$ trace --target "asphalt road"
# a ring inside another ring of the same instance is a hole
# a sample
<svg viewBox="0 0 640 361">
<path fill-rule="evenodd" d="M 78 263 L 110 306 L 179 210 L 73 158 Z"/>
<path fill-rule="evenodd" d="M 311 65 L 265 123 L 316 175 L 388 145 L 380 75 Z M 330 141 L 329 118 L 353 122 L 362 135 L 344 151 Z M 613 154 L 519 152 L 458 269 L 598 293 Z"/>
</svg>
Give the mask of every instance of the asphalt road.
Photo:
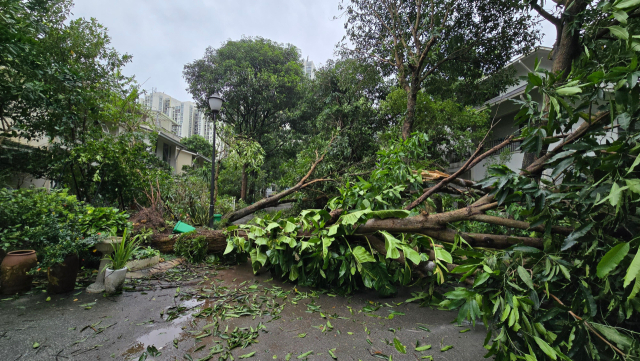
<svg viewBox="0 0 640 361">
<path fill-rule="evenodd" d="M 254 333 L 248 347 L 235 347 L 229 352 L 236 358 L 256 352 L 246 360 L 286 360 L 288 355 L 293 360 L 332 360 L 331 352 L 339 360 L 420 360 L 432 356 L 434 360 L 482 360 L 486 351 L 482 345 L 487 332 L 482 325 L 460 327 L 452 323 L 456 314 L 404 303 L 412 291 L 406 288 L 393 298 L 380 298 L 375 292 L 363 291 L 348 297 L 335 296 L 273 280 L 269 273 L 254 276 L 248 263 L 226 269 L 203 268 L 196 270 L 183 268 L 173 273 L 173 279 L 180 278 L 178 284 L 161 278 L 138 285 L 138 290 L 113 297 L 91 294 L 78 290 L 70 294 L 49 296 L 42 291 L 0 301 L 0 361 L 23 360 L 138 360 L 148 346 L 155 346 L 161 354 L 148 360 L 206 360 L 216 347 L 227 347 L 229 335 L 236 329 L 248 333 L 263 324 L 265 328 Z M 222 320 L 203 312 L 217 307 L 226 319 Z M 245 315 L 230 314 L 243 307 L 254 308 Z M 399 352 L 394 345 L 394 339 L 407 348 L 405 354 Z M 428 351 L 415 351 L 416 345 L 432 345 Z M 172 321 L 167 320 L 172 311 L 180 310 Z M 218 333 L 209 327 L 216 322 Z M 217 360 L 222 354 L 215 354 L 210 360 Z M 446 351 L 440 351 L 446 346 L 454 346 Z M 147 291 L 139 290 L 146 285 Z"/>
</svg>

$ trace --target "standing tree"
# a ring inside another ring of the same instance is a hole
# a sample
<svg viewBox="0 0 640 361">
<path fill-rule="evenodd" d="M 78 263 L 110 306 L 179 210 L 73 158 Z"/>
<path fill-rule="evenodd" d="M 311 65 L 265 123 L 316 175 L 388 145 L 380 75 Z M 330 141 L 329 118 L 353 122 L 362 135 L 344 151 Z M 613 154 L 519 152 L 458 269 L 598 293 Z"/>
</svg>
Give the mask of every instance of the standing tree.
<svg viewBox="0 0 640 361">
<path fill-rule="evenodd" d="M 255 140 L 265 151 L 266 159 L 273 159 L 286 141 L 290 118 L 282 115 L 299 101 L 302 78 L 299 50 L 291 45 L 280 44 L 267 39 L 257 37 L 225 42 L 219 49 L 208 47 L 203 58 L 185 65 L 183 74 L 189 86 L 189 91 L 201 108 L 207 109 L 207 97 L 217 91 L 226 99 L 220 114 L 220 121 L 232 125 L 236 134 L 245 138 Z M 241 199 L 246 200 L 248 187 L 249 165 L 245 164 L 243 168 Z"/>
<path fill-rule="evenodd" d="M 180 142 L 187 147 L 187 150 L 203 155 L 208 156 L 211 152 L 212 144 L 200 135 L 196 134 L 182 139 L 181 138 Z"/>
<path fill-rule="evenodd" d="M 407 93 L 407 110 L 402 129 L 402 135 L 405 140 L 411 134 L 415 118 L 417 94 L 432 77 L 440 81 L 458 82 L 462 80 L 472 84 L 482 78 L 498 71 L 514 56 L 528 51 L 537 39 L 537 32 L 533 31 L 532 17 L 528 14 L 526 6 L 515 0 L 424 1 L 420 0 L 351 0 L 349 5 L 340 7 L 345 10 L 347 34 L 341 47 L 344 52 L 376 63 L 388 74 L 396 73 L 400 87 Z M 353 49 L 348 48 L 348 42 L 354 45 Z"/>
</svg>

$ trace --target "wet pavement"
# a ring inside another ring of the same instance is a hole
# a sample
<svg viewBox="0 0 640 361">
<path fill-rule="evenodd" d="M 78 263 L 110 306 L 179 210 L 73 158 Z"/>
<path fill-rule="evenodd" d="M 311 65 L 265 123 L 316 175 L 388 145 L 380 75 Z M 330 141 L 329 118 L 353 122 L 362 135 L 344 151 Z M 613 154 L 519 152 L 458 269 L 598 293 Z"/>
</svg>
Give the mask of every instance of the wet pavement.
<svg viewBox="0 0 640 361">
<path fill-rule="evenodd" d="M 254 276 L 248 263 L 226 269 L 202 268 L 182 265 L 150 279 L 127 285 L 136 289 L 113 297 L 89 294 L 81 290 L 69 294 L 49 296 L 45 292 L 0 300 L 0 360 L 140 360 L 212 360 L 245 358 L 249 360 L 423 360 L 432 356 L 434 360 L 482 360 L 486 350 L 482 347 L 486 332 L 483 325 L 459 327 L 452 322 L 457 314 L 404 303 L 410 296 L 410 289 L 403 289 L 394 298 L 381 298 L 374 292 L 363 291 L 347 297 L 295 286 L 272 279 L 269 273 Z"/>
</svg>

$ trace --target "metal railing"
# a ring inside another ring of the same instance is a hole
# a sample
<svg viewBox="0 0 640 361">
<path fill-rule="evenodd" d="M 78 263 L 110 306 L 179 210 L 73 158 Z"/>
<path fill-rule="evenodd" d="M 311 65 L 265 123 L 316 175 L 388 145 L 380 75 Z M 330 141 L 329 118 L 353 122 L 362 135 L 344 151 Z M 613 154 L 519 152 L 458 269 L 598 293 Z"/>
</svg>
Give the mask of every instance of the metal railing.
<svg viewBox="0 0 640 361">
<path fill-rule="evenodd" d="M 467 159 L 471 156 L 471 151 L 463 154 L 457 153 L 447 153 L 444 157 L 448 163 L 457 163 L 463 161 Z M 501 138 L 497 139 L 491 140 L 485 143 L 481 152 L 485 152 L 498 145 L 503 142 L 507 138 Z M 503 147 L 501 151 L 507 150 L 510 152 L 520 152 L 521 141 L 516 141 L 509 144 Z"/>
<path fill-rule="evenodd" d="M 496 139 L 489 141 L 486 142 L 483 147 L 483 151 L 486 151 L 498 145 L 503 142 L 507 138 L 498 138 L 500 139 Z M 510 143 L 503 148 L 502 147 L 502 151 L 507 150 L 511 152 L 516 152 L 520 151 L 520 146 L 522 142 L 520 141 L 516 141 Z"/>
</svg>

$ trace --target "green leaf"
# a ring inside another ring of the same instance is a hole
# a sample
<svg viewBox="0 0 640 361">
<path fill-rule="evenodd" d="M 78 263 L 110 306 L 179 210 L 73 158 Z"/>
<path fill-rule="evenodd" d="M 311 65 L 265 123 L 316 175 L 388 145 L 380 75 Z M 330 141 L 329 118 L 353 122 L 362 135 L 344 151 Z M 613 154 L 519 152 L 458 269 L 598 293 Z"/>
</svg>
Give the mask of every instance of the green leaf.
<svg viewBox="0 0 640 361">
<path fill-rule="evenodd" d="M 627 186 L 629 189 L 630 190 L 635 193 L 640 194 L 640 179 L 626 179 Z M 637 160 L 640 160 L 640 157 L 638 157 Z"/>
<path fill-rule="evenodd" d="M 441 349 L 440 351 L 443 352 L 447 351 L 453 348 L 453 346 L 452 345 L 448 345 L 442 348 Z"/>
<path fill-rule="evenodd" d="M 331 349 L 329 349 L 328 352 L 332 358 L 336 360 L 338 359 L 334 352 L 337 349 L 335 348 Z"/>
<path fill-rule="evenodd" d="M 314 351 L 310 351 L 306 352 L 296 357 L 299 359 L 302 359 L 307 357 L 311 355 L 313 352 Z"/>
<path fill-rule="evenodd" d="M 551 178 L 555 178 L 561 174 L 563 172 L 573 163 L 574 159 L 571 157 L 565 159 L 556 166 L 553 171 L 551 175 Z"/>
<path fill-rule="evenodd" d="M 610 193 L 608 197 L 609 197 L 610 204 L 615 207 L 616 206 L 617 206 L 621 199 L 622 195 L 622 191 L 626 189 L 628 187 L 619 187 L 617 183 L 613 183 L 612 186 Z"/>
<path fill-rule="evenodd" d="M 387 232 L 385 231 L 381 231 L 381 232 L 385 238 L 385 247 L 387 251 L 386 259 L 387 258 L 396 259 L 400 257 L 400 254 L 397 248 L 399 247 L 400 241 Z"/>
<path fill-rule="evenodd" d="M 524 267 L 520 266 L 519 265 L 517 270 L 519 275 L 522 280 L 529 288 L 533 290 L 534 288 L 533 282 L 530 276 L 530 274 Z"/>
<path fill-rule="evenodd" d="M 627 9 L 636 7 L 636 6 L 640 5 L 640 0 L 623 0 L 614 4 L 614 7 L 617 9 Z"/>
<path fill-rule="evenodd" d="M 473 286 L 474 288 L 479 286 L 486 282 L 490 277 L 490 273 L 485 273 L 482 273 L 476 277 Z"/>
<path fill-rule="evenodd" d="M 565 96 L 577 95 L 576 94 L 582 93 L 582 89 L 578 87 L 566 87 L 564 88 L 560 88 L 555 91 L 560 95 Z"/>
<path fill-rule="evenodd" d="M 399 340 L 399 339 L 394 337 L 393 344 L 394 342 L 394 346 L 398 352 L 402 354 L 406 354 L 407 353 L 406 348 L 406 346 L 402 344 Z"/>
<path fill-rule="evenodd" d="M 283 232 L 290 233 L 296 230 L 296 225 L 288 221 L 287 220 L 285 227 L 283 228 Z"/>
<path fill-rule="evenodd" d="M 640 294 L 640 275 L 636 277 L 635 284 L 628 298 L 628 300 L 634 299 L 639 292 Z"/>
<path fill-rule="evenodd" d="M 371 212 L 370 208 L 364 210 L 358 211 L 347 214 L 342 216 L 341 219 L 341 224 L 346 225 L 353 225 L 359 221 L 363 216 Z"/>
<path fill-rule="evenodd" d="M 614 328 L 604 325 L 596 323 L 591 323 L 592 326 L 604 336 L 604 338 L 611 342 L 616 343 L 618 347 L 624 350 L 629 350 L 633 343 L 633 339 L 621 333 Z"/>
<path fill-rule="evenodd" d="M 369 218 L 377 218 L 381 219 L 392 218 L 407 218 L 410 213 L 410 211 L 402 210 L 380 210 L 376 211 L 373 211 L 369 213 L 368 214 Z"/>
<path fill-rule="evenodd" d="M 420 352 L 425 351 L 431 349 L 432 346 L 430 345 L 423 345 L 425 346 L 416 347 L 415 350 L 416 351 Z"/>
<path fill-rule="evenodd" d="M 617 20 L 622 24 L 627 24 L 628 15 L 625 11 L 619 10 L 615 11 L 612 14 L 616 20 Z"/>
<path fill-rule="evenodd" d="M 607 27 L 611 32 L 612 35 L 620 39 L 627 40 L 629 39 L 629 35 L 628 30 L 620 26 L 614 25 L 616 26 Z"/>
<path fill-rule="evenodd" d="M 279 228 L 281 226 L 278 223 L 272 222 L 266 227 L 265 226 L 265 231 L 269 232 L 270 231 L 273 229 Z"/>
<path fill-rule="evenodd" d="M 225 255 L 233 251 L 234 247 L 233 241 L 229 240 L 228 242 L 227 240 L 227 245 L 223 254 L 224 255 Z"/>
<path fill-rule="evenodd" d="M 442 248 L 438 247 L 434 247 L 435 253 L 435 255 L 436 259 L 441 260 L 447 263 L 451 263 L 453 262 L 451 254 Z"/>
<path fill-rule="evenodd" d="M 410 260 L 416 265 L 420 264 L 421 259 L 420 254 L 416 251 L 407 246 L 402 247 L 404 255 L 405 258 Z"/>
<path fill-rule="evenodd" d="M 638 249 L 636 254 L 632 262 L 627 270 L 627 272 L 624 281 L 623 287 L 626 288 L 635 278 L 640 276 L 640 249 Z"/>
<path fill-rule="evenodd" d="M 363 247 L 362 246 L 358 246 L 354 248 L 353 252 L 354 258 L 355 258 L 357 262 L 362 263 L 372 262 L 376 262 L 375 258 Z"/>
<path fill-rule="evenodd" d="M 33 346 L 31 346 L 35 349 L 36 349 L 40 347 L 40 344 L 38 342 L 34 342 Z"/>
<path fill-rule="evenodd" d="M 329 227 L 327 235 L 329 236 L 333 236 L 333 235 L 337 234 L 337 233 L 339 226 L 340 225 L 336 224 L 330 227 Z"/>
<path fill-rule="evenodd" d="M 241 356 L 239 356 L 239 359 L 244 359 L 249 358 L 255 355 L 256 353 L 255 351 Z"/>
<path fill-rule="evenodd" d="M 530 83 L 536 86 L 542 86 L 542 80 L 537 74 L 533 73 L 529 72 L 531 73 L 528 73 L 528 78 Z"/>
<path fill-rule="evenodd" d="M 627 174 L 631 173 L 635 168 L 637 166 L 640 164 L 640 153 L 636 158 L 631 166 L 628 171 Z"/>
<path fill-rule="evenodd" d="M 536 336 L 533 337 L 535 341 L 543 352 L 552 359 L 555 360 L 557 359 L 557 354 L 556 352 L 548 343 Z"/>
<path fill-rule="evenodd" d="M 561 250 L 564 251 L 570 248 L 577 243 L 577 239 L 581 238 L 589 232 L 595 223 L 587 223 L 582 225 L 573 231 L 569 236 L 565 238 Z"/>
<path fill-rule="evenodd" d="M 598 277 L 603 278 L 607 276 L 611 271 L 615 269 L 620 262 L 627 254 L 630 248 L 629 243 L 622 243 L 617 245 L 607 252 L 597 265 L 597 273 Z"/>
<path fill-rule="evenodd" d="M 322 238 L 323 254 L 323 258 L 326 258 L 328 254 L 328 249 L 332 243 L 333 243 L 334 239 L 333 237 L 324 237 Z"/>
</svg>

